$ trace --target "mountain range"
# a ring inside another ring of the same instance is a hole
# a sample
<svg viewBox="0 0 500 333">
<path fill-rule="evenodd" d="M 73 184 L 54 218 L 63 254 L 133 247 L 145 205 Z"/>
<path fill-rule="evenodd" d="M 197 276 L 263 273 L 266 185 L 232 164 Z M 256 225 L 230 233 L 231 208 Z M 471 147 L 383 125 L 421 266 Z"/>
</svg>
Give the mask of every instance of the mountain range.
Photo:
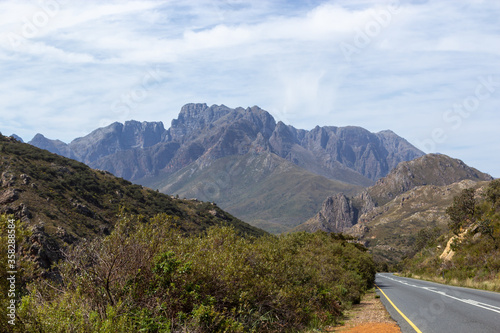
<svg viewBox="0 0 500 333">
<path fill-rule="evenodd" d="M 128 180 L 175 196 L 213 202 L 231 214 L 269 232 L 310 231 L 344 232 L 355 236 L 379 256 L 387 260 L 397 261 L 409 250 L 415 231 L 430 226 L 446 227 L 447 218 L 444 212 L 458 192 L 466 187 L 482 187 L 493 178 L 456 159 L 440 154 L 424 154 L 402 138 L 389 130 L 373 133 L 359 127 L 316 127 L 311 130 L 301 130 L 274 120 L 269 113 L 257 107 L 232 109 L 222 105 L 186 104 L 167 130 L 161 122 L 136 122 L 114 123 L 67 144 L 57 140 L 51 140 L 38 133 L 30 144 L 82 162 L 94 168 L 115 174 Z"/>
<path fill-rule="evenodd" d="M 311 130 L 304 130 L 276 121 L 268 112 L 257 107 L 232 109 L 223 105 L 188 104 L 182 107 L 177 119 L 172 120 L 171 127 L 166 130 L 162 122 L 146 122 L 128 121 L 123 124 L 117 123 L 96 130 L 67 144 L 57 140 L 51 140 L 38 133 L 29 143 L 54 153 L 80 161 L 94 168 L 108 171 L 119 177 L 171 194 L 217 202 L 223 208 L 252 224 L 273 232 L 283 232 L 301 223 L 318 212 L 325 197 L 341 192 L 354 195 L 386 175 L 401 162 L 412 160 L 424 154 L 408 142 L 389 130 L 373 133 L 359 127 L 317 126 Z"/>
</svg>

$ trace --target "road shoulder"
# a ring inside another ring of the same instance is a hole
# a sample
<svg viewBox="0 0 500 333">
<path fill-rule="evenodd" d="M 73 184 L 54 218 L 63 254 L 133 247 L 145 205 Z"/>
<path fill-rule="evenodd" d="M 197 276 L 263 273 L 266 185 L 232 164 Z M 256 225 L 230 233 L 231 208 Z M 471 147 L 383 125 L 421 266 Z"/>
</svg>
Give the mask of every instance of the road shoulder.
<svg viewBox="0 0 500 333">
<path fill-rule="evenodd" d="M 364 295 L 360 304 L 354 305 L 352 309 L 346 312 L 343 325 L 326 330 L 328 332 L 358 333 L 400 333 L 401 331 L 399 327 L 389 314 L 380 300 L 376 295 L 374 288 Z"/>
</svg>

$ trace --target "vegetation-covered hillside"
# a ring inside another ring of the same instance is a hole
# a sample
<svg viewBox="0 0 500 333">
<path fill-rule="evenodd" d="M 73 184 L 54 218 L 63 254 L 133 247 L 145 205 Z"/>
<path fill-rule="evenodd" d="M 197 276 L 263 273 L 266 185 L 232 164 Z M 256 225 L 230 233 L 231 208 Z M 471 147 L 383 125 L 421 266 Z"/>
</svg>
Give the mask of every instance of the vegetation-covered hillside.
<svg viewBox="0 0 500 333">
<path fill-rule="evenodd" d="M 39 279 L 28 285 L 17 311 L 16 327 L 10 327 L 4 321 L 2 329 L 9 328 L 16 332 L 263 332 L 289 332 L 307 328 L 316 328 L 335 323 L 340 317 L 342 311 L 351 304 L 359 302 L 362 293 L 373 285 L 375 268 L 371 257 L 361 245 L 347 242 L 342 236 L 319 232 L 314 234 L 302 233 L 254 238 L 240 237 L 233 227 L 211 227 L 204 235 L 187 237 L 171 224 L 173 219 L 166 215 L 160 215 L 145 222 L 136 217 L 124 216 L 108 237 L 80 243 L 67 252 L 65 258 L 57 267 L 61 277 L 58 281 Z M 6 299 L 2 303 L 1 317 L 5 319 Z"/>
<path fill-rule="evenodd" d="M 367 246 L 378 261 L 386 261 L 393 264 L 399 263 L 404 257 L 415 254 L 415 245 L 419 231 L 424 230 L 429 233 L 440 235 L 448 231 L 449 218 L 446 212 L 447 207 L 451 205 L 454 197 L 467 188 L 479 189 L 488 185 L 486 181 L 478 182 L 470 180 L 465 180 L 460 182 L 443 186 L 426 185 L 417 187 L 398 196 L 384 206 L 376 208 L 362 217 L 368 222 L 361 224 L 367 227 L 361 235 L 361 239 Z"/>
<path fill-rule="evenodd" d="M 165 193 L 177 193 L 182 196 L 198 198 L 204 200 L 217 202 L 219 206 L 236 216 L 253 225 L 273 233 L 285 232 L 307 219 L 320 209 L 323 198 L 334 193 L 343 192 L 351 196 L 360 191 L 362 187 L 323 177 L 306 170 L 270 152 L 259 152 L 225 157 L 217 160 L 208 165 L 194 163 L 172 175 L 168 180 L 143 184 L 158 189 Z"/>
<path fill-rule="evenodd" d="M 453 202 L 446 211 L 449 218 L 447 233 L 441 233 L 423 229 L 418 233 L 413 254 L 402 263 L 404 271 L 409 275 L 419 275 L 429 278 L 473 286 L 477 286 L 500 291 L 500 180 L 492 181 L 486 186 L 476 190 L 472 188 L 464 189 L 461 193 L 454 197 Z"/>
<path fill-rule="evenodd" d="M 374 255 L 376 261 L 396 264 L 405 256 L 414 252 L 415 238 L 420 229 L 435 230 L 438 234 L 447 227 L 448 219 L 445 210 L 452 202 L 455 195 L 465 188 L 479 188 L 488 184 L 493 178 L 467 165 L 461 161 L 441 154 L 429 154 L 408 162 L 402 162 L 385 177 L 381 179 L 373 186 L 351 198 L 342 194 L 328 197 L 317 214 L 305 223 L 294 229 L 308 231 L 322 230 L 330 232 L 345 232 L 356 237 L 366 245 Z"/>
</svg>

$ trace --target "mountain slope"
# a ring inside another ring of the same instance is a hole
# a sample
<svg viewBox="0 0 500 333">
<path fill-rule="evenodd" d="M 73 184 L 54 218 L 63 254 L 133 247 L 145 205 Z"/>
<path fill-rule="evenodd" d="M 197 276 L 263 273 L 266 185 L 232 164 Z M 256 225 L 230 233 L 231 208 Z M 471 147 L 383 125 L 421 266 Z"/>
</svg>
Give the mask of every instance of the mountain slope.
<svg viewBox="0 0 500 333">
<path fill-rule="evenodd" d="M 347 232 L 360 238 L 377 258 L 392 262 L 397 262 L 411 250 L 418 232 L 423 229 L 430 230 L 437 227 L 442 230 L 446 230 L 449 219 L 445 211 L 453 203 L 453 198 L 466 188 L 484 188 L 490 183 L 486 181 L 463 180 L 449 185 L 440 186 L 430 185 L 420 186 L 399 195 L 382 207 L 378 207 L 361 217 L 362 222 L 356 227 Z"/>
<path fill-rule="evenodd" d="M 401 239 L 409 237 L 411 233 L 425 226 L 444 226 L 444 211 L 451 202 L 452 198 L 465 186 L 475 186 L 481 182 L 492 180 L 492 177 L 466 165 L 462 161 L 439 154 L 429 154 L 409 162 L 402 162 L 385 177 L 379 180 L 376 184 L 357 195 L 350 198 L 340 195 L 329 197 L 325 200 L 321 209 L 314 217 L 294 229 L 310 231 L 321 230 L 332 232 L 346 232 L 357 236 L 364 240 L 371 247 L 377 246 L 384 251 L 403 253 L 405 244 Z M 384 255 L 394 259 L 393 255 L 385 253 Z"/>
<path fill-rule="evenodd" d="M 451 280 L 458 285 L 495 291 L 500 291 L 500 281 L 498 277 L 500 273 L 500 180 L 496 179 L 485 184 L 469 187 L 454 198 L 446 215 L 450 224 L 440 233 L 429 233 L 424 230 L 420 232 L 406 260 L 402 261 L 401 268 L 407 274 L 417 274 L 426 278 L 447 283 Z"/>
<path fill-rule="evenodd" d="M 491 176 L 481 172 L 474 168 L 468 166 L 460 160 L 451 158 L 445 155 L 439 154 L 428 154 L 420 158 L 410 161 L 401 163 L 395 168 L 385 177 L 381 179 L 373 186 L 367 190 L 370 195 L 378 205 L 382 205 L 393 199 L 394 197 L 411 189 L 417 186 L 428 185 L 433 185 L 440 186 L 455 183 L 466 179 L 477 180 L 492 180 Z"/>
<path fill-rule="evenodd" d="M 91 238 L 109 233 L 120 214 L 127 213 L 139 215 L 148 218 L 160 213 L 165 213 L 177 218 L 178 227 L 187 232 L 198 232 L 216 224 L 230 224 L 242 233 L 261 235 L 266 233 L 239 220 L 212 204 L 189 200 L 180 200 L 133 184 L 126 180 L 118 178 L 107 172 L 94 170 L 82 163 L 50 153 L 27 144 L 21 143 L 11 138 L 0 136 L 0 214 L 12 214 L 34 233 L 27 247 L 27 254 L 34 256 L 41 267 L 47 268 L 60 257 L 60 248 L 84 238 Z"/>
<path fill-rule="evenodd" d="M 217 160 L 207 166 L 199 160 L 173 174 L 166 180 L 162 178 L 143 184 L 167 193 L 176 193 L 183 197 L 195 197 L 203 200 L 214 201 L 230 213 L 252 224 L 272 232 L 281 232 L 285 231 L 311 216 L 318 210 L 322 200 L 325 196 L 342 191 L 352 195 L 361 190 L 361 187 L 325 178 L 307 171 L 269 152 L 256 152 L 243 155 L 229 156 Z"/>
</svg>

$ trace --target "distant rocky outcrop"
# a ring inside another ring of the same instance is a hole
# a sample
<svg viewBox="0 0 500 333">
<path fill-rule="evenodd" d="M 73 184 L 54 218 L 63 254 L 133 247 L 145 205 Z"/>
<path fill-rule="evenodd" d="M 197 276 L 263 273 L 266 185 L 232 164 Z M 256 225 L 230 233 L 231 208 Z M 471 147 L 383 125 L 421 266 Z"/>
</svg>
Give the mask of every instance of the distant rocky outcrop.
<svg viewBox="0 0 500 333">
<path fill-rule="evenodd" d="M 310 220 L 300 228 L 296 229 L 297 231 L 302 230 L 313 232 L 320 230 L 328 232 L 343 232 L 350 228 L 356 223 L 358 211 L 353 207 L 350 199 L 346 197 L 342 192 L 336 195 L 329 197 L 324 201 L 320 211 Z"/>
<path fill-rule="evenodd" d="M 12 134 L 11 137 L 22 143 L 24 143 L 23 139 L 19 136 L 15 134 Z M 0 134 L 1 136 L 1 132 Z"/>
<path fill-rule="evenodd" d="M 47 150 L 52 153 L 54 153 L 68 158 L 77 159 L 77 157 L 72 151 L 70 147 L 65 143 L 59 140 L 53 140 L 49 139 L 42 135 L 43 134 L 37 133 L 29 143 L 30 144 L 36 147 Z"/>
<path fill-rule="evenodd" d="M 376 206 L 367 190 L 364 190 L 355 196 L 350 198 L 342 193 L 327 198 L 323 203 L 320 211 L 313 217 L 303 224 L 294 229 L 296 231 L 305 231 L 314 232 L 318 230 L 329 232 L 345 232 L 349 230 L 358 223 L 359 216 L 371 211 Z"/>
</svg>

